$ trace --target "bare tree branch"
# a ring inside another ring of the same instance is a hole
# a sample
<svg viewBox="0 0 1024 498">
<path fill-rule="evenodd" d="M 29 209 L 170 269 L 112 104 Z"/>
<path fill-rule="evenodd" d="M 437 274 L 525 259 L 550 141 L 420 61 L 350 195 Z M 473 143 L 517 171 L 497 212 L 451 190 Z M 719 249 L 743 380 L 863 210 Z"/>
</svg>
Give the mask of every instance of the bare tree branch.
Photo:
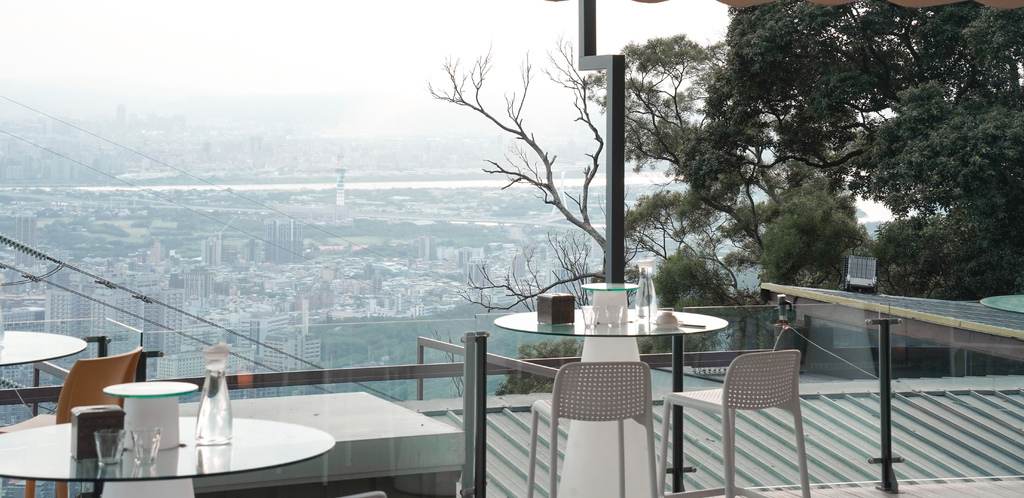
<svg viewBox="0 0 1024 498">
<path fill-rule="evenodd" d="M 503 189 L 518 185 L 532 186 L 538 199 L 550 206 L 575 228 L 566 234 L 548 235 L 547 247 L 560 268 L 548 276 L 539 261 L 540 252 L 537 247 L 523 246 L 517 256 L 526 259 L 526 275 L 520 275 L 518 271 L 481 267 L 478 276 L 479 282 L 470 282 L 471 289 L 464 292 L 462 298 L 490 309 L 507 309 L 517 306 L 532 307 L 535 296 L 554 289 L 563 289 L 568 285 L 578 300 L 583 298 L 581 283 L 593 278 L 601 278 L 604 272 L 588 269 L 587 263 L 592 247 L 605 248 L 604 232 L 593 225 L 590 214 L 589 200 L 590 187 L 599 170 L 605 141 L 591 116 L 591 105 L 596 99 L 595 92 L 603 87 L 602 76 L 583 76 L 574 67 L 575 56 L 571 42 L 559 40 L 557 51 L 547 55 L 552 67 L 542 70 L 548 79 L 573 94 L 572 104 L 576 112 L 575 122 L 585 124 L 595 142 L 583 170 L 583 188 L 579 193 L 563 192 L 554 175 L 556 159 L 527 126 L 524 114 L 535 71 L 528 56 L 520 67 L 520 90 L 504 94 L 503 110 L 496 112 L 485 103 L 483 86 L 493 66 L 491 53 L 479 58 L 467 69 L 457 60 L 448 59 L 442 66 L 447 77 L 445 87 L 428 86 L 432 98 L 470 109 L 513 138 L 513 143 L 502 160 L 485 159 L 484 172 L 503 176 L 507 181 Z M 498 293 L 514 298 L 502 304 L 494 303 L 489 297 Z"/>
</svg>

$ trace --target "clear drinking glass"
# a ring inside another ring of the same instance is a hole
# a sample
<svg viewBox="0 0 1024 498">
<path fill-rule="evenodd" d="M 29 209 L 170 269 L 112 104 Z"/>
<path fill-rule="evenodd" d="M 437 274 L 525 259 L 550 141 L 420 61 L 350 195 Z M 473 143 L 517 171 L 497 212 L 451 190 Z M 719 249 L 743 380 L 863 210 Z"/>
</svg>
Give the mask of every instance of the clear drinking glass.
<svg viewBox="0 0 1024 498">
<path fill-rule="evenodd" d="M 160 445 L 161 428 L 157 427 L 151 427 L 149 428 L 136 428 L 132 429 L 131 433 L 133 444 L 133 453 L 136 464 L 149 464 L 154 462 L 157 457 Z"/>
<path fill-rule="evenodd" d="M 596 318 L 594 308 L 595 307 L 588 305 L 584 306 L 581 306 L 581 310 L 582 316 L 584 323 L 587 328 L 592 328 L 595 324 Z"/>
<path fill-rule="evenodd" d="M 94 434 L 98 462 L 100 466 L 119 464 L 121 459 L 124 448 L 125 431 L 121 429 L 99 429 Z"/>
</svg>

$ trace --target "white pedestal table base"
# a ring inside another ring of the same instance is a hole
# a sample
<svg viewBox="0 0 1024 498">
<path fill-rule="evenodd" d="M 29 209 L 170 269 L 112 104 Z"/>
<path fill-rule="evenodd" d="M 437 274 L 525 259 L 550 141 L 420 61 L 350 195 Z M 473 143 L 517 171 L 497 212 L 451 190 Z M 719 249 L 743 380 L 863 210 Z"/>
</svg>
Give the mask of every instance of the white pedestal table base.
<svg viewBox="0 0 1024 498">
<path fill-rule="evenodd" d="M 567 446 L 565 450 L 558 496 L 565 498 L 597 498 L 618 496 L 619 485 L 617 426 L 615 422 L 593 422 L 571 421 Z M 625 421 L 624 426 L 626 497 L 651 497 L 648 474 L 648 458 L 646 448 L 646 432 L 643 426 L 633 421 Z M 589 337 L 584 339 L 582 361 L 640 361 L 636 338 Z"/>
</svg>

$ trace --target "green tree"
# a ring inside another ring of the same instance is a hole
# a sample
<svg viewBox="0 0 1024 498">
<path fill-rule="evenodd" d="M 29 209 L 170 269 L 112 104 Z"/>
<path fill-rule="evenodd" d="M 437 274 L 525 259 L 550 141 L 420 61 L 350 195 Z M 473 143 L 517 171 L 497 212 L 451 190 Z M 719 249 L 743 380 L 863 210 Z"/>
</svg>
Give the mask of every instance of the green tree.
<svg viewBox="0 0 1024 498">
<path fill-rule="evenodd" d="M 523 343 L 519 345 L 517 357 L 519 360 L 538 358 L 569 357 L 579 357 L 582 353 L 583 342 L 573 337 L 564 337 L 566 338 L 545 340 L 533 344 Z M 554 379 L 526 373 L 519 372 L 507 375 L 495 391 L 495 395 L 520 394 L 526 394 L 540 392 L 552 392 Z"/>
<path fill-rule="evenodd" d="M 729 63 L 728 51 L 717 45 L 701 46 L 681 35 L 627 46 L 627 143 L 629 157 L 641 168 L 667 165 L 672 180 L 688 186 L 684 192 L 661 192 L 641 198 L 627 217 L 627 231 L 638 249 L 665 258 L 656 281 L 661 302 L 678 306 L 753 304 L 759 295 L 743 277 L 756 274 L 775 283 L 834 286 L 840 280 L 842 257 L 865 244 L 867 233 L 857 225 L 853 197 L 817 169 L 795 160 L 775 156 L 761 140 L 733 149 L 718 149 L 708 138 L 719 132 L 717 122 L 707 116 L 709 95 L 717 91 Z M 733 128 L 728 133 L 754 138 L 752 131 Z"/>
<path fill-rule="evenodd" d="M 842 275 L 843 257 L 864 244 L 868 237 L 865 229 L 857 223 L 854 199 L 851 195 L 836 195 L 823 185 L 824 179 L 820 177 L 815 182 L 807 183 L 784 193 L 781 201 L 765 208 L 769 221 L 762 237 L 760 264 L 763 269 L 762 279 L 766 281 L 811 287 L 836 287 Z"/>
<path fill-rule="evenodd" d="M 1024 93 L 1020 72 L 1024 59 L 1024 13 L 991 9 L 972 2 L 925 9 L 905 9 L 880 0 L 862 1 L 834 8 L 786 0 L 734 12 L 725 44 L 729 48 L 705 85 L 703 119 L 679 150 L 677 174 L 695 190 L 719 191 L 760 170 L 785 179 L 785 169 L 797 164 L 828 176 L 831 187 L 881 201 L 893 210 L 897 221 L 882 227 L 877 252 L 887 293 L 968 299 L 1021 291 L 1024 262 L 1019 250 L 1024 240 L 1018 221 L 1024 218 Z"/>
</svg>

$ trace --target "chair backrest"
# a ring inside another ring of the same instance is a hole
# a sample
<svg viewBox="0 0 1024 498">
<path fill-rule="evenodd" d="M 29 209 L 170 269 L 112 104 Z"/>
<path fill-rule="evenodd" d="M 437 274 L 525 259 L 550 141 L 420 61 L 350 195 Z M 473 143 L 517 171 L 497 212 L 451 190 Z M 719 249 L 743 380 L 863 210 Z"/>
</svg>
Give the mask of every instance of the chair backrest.
<svg viewBox="0 0 1024 498">
<path fill-rule="evenodd" d="M 651 377 L 649 365 L 642 362 L 576 362 L 563 365 L 556 375 L 552 396 L 552 416 L 584 421 L 608 421 L 634 419 L 640 421 L 652 410 L 651 391 Z"/>
<path fill-rule="evenodd" d="M 728 368 L 723 388 L 723 405 L 727 408 L 746 410 L 757 410 L 772 407 L 790 408 L 794 402 L 799 402 L 799 380 L 800 350 L 785 350 L 744 354 L 735 358 Z"/>
<path fill-rule="evenodd" d="M 71 409 L 78 406 L 109 404 L 123 405 L 123 399 L 110 397 L 103 393 L 103 388 L 112 385 L 133 382 L 136 368 L 143 349 L 139 347 L 127 353 L 108 357 L 77 360 L 73 365 L 61 389 L 55 414 L 57 423 L 70 423 Z"/>
</svg>

